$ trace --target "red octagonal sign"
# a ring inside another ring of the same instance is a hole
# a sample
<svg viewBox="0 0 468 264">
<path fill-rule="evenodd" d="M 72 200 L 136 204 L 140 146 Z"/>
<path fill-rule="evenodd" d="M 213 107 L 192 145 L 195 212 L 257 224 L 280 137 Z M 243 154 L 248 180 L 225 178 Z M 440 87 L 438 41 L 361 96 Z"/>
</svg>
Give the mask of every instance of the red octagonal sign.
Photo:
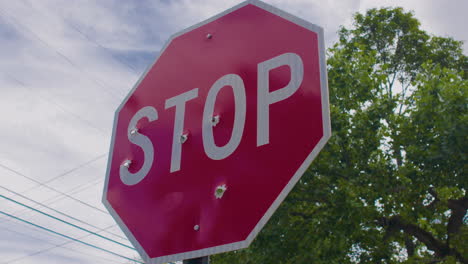
<svg viewBox="0 0 468 264">
<path fill-rule="evenodd" d="M 259 1 L 250 0 L 171 37 L 152 66 L 146 72 L 116 111 L 103 199 L 104 203 L 121 228 L 147 263 L 159 263 L 196 257 L 243 248 L 248 246 L 305 171 L 331 135 L 330 126 L 323 32 L 321 28 Z"/>
</svg>

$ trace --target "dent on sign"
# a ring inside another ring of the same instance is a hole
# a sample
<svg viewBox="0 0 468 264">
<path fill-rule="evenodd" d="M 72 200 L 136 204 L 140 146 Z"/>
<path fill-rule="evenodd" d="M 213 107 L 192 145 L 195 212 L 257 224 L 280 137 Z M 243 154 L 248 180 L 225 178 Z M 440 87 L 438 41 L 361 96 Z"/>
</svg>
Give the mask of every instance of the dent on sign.
<svg viewBox="0 0 468 264">
<path fill-rule="evenodd" d="M 240 144 L 244 130 L 246 115 L 246 95 L 244 82 L 240 75 L 229 73 L 216 80 L 209 90 L 205 101 L 201 126 L 204 151 L 207 156 L 213 160 L 221 160 L 230 156 Z M 258 64 L 257 71 L 258 82 L 257 87 L 257 147 L 269 144 L 269 105 L 286 99 L 295 93 L 302 83 L 304 72 L 303 62 L 300 56 L 294 53 L 285 53 Z M 127 131 L 128 140 L 142 149 L 144 154 L 143 166 L 135 173 L 128 171 L 132 161 L 125 160 L 120 167 L 120 178 L 125 185 L 135 185 L 147 176 L 154 162 L 154 154 L 155 148 L 150 138 L 139 132 L 136 126 L 139 120 L 146 118 L 151 122 L 157 122 L 159 111 L 152 106 L 144 106 L 130 120 Z M 188 134 L 183 134 L 186 109 L 186 102 L 198 97 L 198 87 L 171 98 L 165 100 L 165 109 L 175 107 L 175 114 L 172 145 L 170 172 L 175 172 L 181 169 L 182 144 L 187 140 Z M 217 95 L 223 89 L 232 89 L 234 96 L 235 114 L 231 137 L 224 146 L 218 146 L 214 139 L 213 130 L 220 117 L 213 115 Z M 270 71 L 283 66 L 288 66 L 290 70 L 290 82 L 281 89 L 270 91 L 269 76 Z"/>
</svg>

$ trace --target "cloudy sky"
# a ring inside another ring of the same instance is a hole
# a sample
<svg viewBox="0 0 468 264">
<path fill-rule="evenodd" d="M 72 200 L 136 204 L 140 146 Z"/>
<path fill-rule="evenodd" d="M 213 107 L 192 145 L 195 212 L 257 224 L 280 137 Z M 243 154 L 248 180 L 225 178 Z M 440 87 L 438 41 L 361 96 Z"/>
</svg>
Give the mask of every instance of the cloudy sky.
<svg viewBox="0 0 468 264">
<path fill-rule="evenodd" d="M 212 16 L 240 2 L 236 0 L 140 0 L 136 1 L 106 0 L 99 1 L 79 0 L 0 0 L 0 263 L 126 263 L 137 255 L 101 204 L 101 198 L 114 111 L 148 65 L 152 62 L 167 38 L 174 33 Z M 425 30 L 437 35 L 451 36 L 459 40 L 468 40 L 466 25 L 467 0 L 381 0 L 272 0 L 266 2 L 325 28 L 327 46 L 337 40 L 338 25 L 350 25 L 353 13 L 364 11 L 368 8 L 386 6 L 400 6 L 413 11 Z M 65 221 L 65 223 L 35 211 L 31 207 Z M 465 43 L 465 54 L 468 47 Z"/>
</svg>

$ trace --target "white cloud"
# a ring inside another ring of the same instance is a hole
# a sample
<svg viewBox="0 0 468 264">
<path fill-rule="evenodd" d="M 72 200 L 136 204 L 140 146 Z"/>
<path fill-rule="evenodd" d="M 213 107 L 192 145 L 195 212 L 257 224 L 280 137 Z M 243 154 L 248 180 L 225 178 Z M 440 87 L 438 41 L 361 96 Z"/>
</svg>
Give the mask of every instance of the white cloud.
<svg viewBox="0 0 468 264">
<path fill-rule="evenodd" d="M 169 36 L 241 2 L 237 0 L 188 0 L 132 1 L 110 0 L 100 1 L 26 0 L 0 2 L 0 141 L 0 164 L 41 182 L 63 175 L 47 185 L 103 210 L 100 200 L 107 159 L 103 158 L 82 167 L 81 165 L 107 152 L 110 139 L 113 113 L 120 102 L 155 56 Z M 468 39 L 464 24 L 464 10 L 468 10 L 467 1 L 383 0 L 379 1 L 363 0 L 340 1 L 336 0 L 270 0 L 269 3 L 325 28 L 327 45 L 331 45 L 337 38 L 336 31 L 340 25 L 351 23 L 353 13 L 372 7 L 400 5 L 413 10 L 425 29 L 439 35 L 449 35 L 462 40 Z M 102 228 L 110 226 L 114 223 L 111 217 L 43 186 L 39 187 L 34 183 L 0 166 L 0 185 L 9 188 L 35 200 Z M 0 256 L 1 260 L 14 259 L 68 241 L 13 221 L 6 221 L 4 216 L 0 221 Z M 13 263 L 50 263 L 53 258 L 59 263 L 109 261 L 85 255 L 90 254 L 109 259 L 114 263 L 125 263 L 123 259 L 74 243 L 65 246 L 85 253 L 79 253 L 58 247 Z M 52 221 L 36 214 L 22 212 L 21 207 L 0 199 L 0 210 L 16 214 L 29 220 L 77 237 L 84 236 L 83 232 Z M 86 237 L 86 241 L 102 245 L 108 249 L 133 257 L 135 253 L 119 249 L 118 245 L 106 244 L 99 238 Z M 2 190 L 0 193 L 12 197 L 30 205 L 35 204 Z M 108 230 L 121 236 L 121 232 L 114 227 Z M 115 239 L 121 239 L 113 235 L 103 232 Z M 79 169 L 66 173 L 77 166 Z M 77 225 L 81 223 L 68 219 Z M 40 209 L 52 213 L 49 209 Z M 93 231 L 99 230 L 88 226 Z"/>
</svg>

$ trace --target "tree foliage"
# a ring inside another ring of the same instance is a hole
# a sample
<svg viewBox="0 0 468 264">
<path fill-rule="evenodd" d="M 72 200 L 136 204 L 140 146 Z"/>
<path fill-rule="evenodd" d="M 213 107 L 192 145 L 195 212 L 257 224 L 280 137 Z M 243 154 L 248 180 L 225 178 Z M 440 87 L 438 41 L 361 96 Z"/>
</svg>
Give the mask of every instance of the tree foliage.
<svg viewBox="0 0 468 264">
<path fill-rule="evenodd" d="M 420 24 L 413 15 L 399 8 L 370 9 L 364 14 L 355 14 L 353 27 L 339 30 L 339 41 L 328 52 L 328 72 L 333 136 L 327 145 L 249 249 L 213 256 L 212 263 L 283 263 L 468 263 L 468 222 L 466 214 L 468 206 L 467 186 L 468 84 L 466 77 L 468 62 L 462 51 L 462 43 L 449 38 L 431 36 L 420 28 Z"/>
</svg>

